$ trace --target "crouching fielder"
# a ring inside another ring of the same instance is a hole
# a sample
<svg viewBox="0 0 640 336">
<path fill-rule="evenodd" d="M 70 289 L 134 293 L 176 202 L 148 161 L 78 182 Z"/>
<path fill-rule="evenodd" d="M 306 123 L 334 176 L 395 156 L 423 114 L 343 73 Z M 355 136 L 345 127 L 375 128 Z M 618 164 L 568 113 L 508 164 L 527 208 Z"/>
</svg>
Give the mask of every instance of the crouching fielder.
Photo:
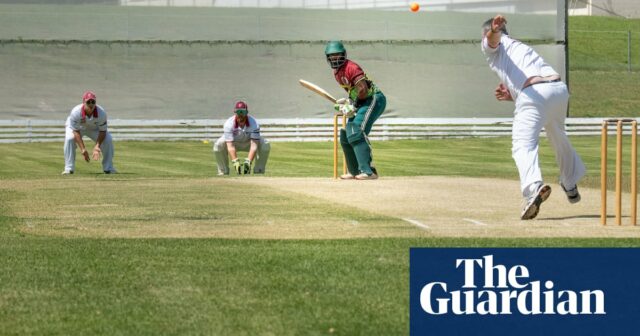
<svg viewBox="0 0 640 336">
<path fill-rule="evenodd" d="M 66 121 L 65 126 L 66 126 L 64 148 L 65 167 L 62 175 L 68 175 L 73 174 L 75 170 L 76 146 L 80 147 L 81 154 L 87 163 L 91 159 L 98 160 L 102 154 L 102 169 L 105 174 L 116 173 L 116 169 L 113 166 L 114 147 L 112 138 L 107 128 L 107 115 L 104 109 L 100 106 L 96 104 L 96 95 L 90 91 L 86 91 L 83 96 L 83 103 L 74 107 Z M 90 138 L 96 143 L 90 156 L 83 140 L 83 135 Z"/>
<path fill-rule="evenodd" d="M 237 174 L 249 174 L 253 165 L 253 174 L 264 174 L 270 150 L 270 144 L 260 134 L 260 128 L 258 123 L 253 117 L 248 115 L 248 107 L 246 103 L 242 101 L 238 101 L 235 105 L 234 110 L 234 116 L 230 117 L 225 123 L 223 129 L 223 134 L 214 144 L 213 149 L 217 164 L 218 175 L 228 175 L 230 170 L 229 167 L 229 155 L 231 158 L 233 169 Z M 238 151 L 247 151 L 248 154 L 242 163 L 238 157 Z"/>
<path fill-rule="evenodd" d="M 544 127 L 551 146 L 555 151 L 557 163 L 560 169 L 559 181 L 570 203 L 577 203 L 580 199 L 577 183 L 585 173 L 585 166 L 568 139 L 565 129 L 565 118 L 569 97 L 567 87 L 561 80 L 560 75 L 537 54 L 533 49 L 521 42 L 511 38 L 507 33 L 506 20 L 502 15 L 498 15 L 483 24 L 483 37 L 481 47 L 492 70 L 496 72 L 501 81 L 494 93 L 497 99 L 501 101 L 515 100 L 515 107 L 512 132 L 512 155 L 519 172 L 521 191 L 525 201 L 520 218 L 524 220 L 536 218 L 541 205 L 551 194 L 551 187 L 543 182 L 542 175 L 538 160 L 539 136 Z"/>
</svg>

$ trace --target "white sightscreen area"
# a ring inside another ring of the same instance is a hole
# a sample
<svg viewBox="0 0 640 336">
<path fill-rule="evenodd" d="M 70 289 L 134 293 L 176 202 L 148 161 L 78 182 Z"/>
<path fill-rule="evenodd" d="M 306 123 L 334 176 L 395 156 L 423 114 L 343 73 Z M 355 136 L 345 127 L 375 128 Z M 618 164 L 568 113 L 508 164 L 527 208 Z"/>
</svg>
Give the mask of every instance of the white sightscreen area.
<svg viewBox="0 0 640 336">
<path fill-rule="evenodd" d="M 4 72 L 0 79 L 0 119 L 42 118 L 47 119 L 64 119 L 71 107 L 80 102 L 82 93 L 89 88 L 97 93 L 99 103 L 107 108 L 111 118 L 126 119 L 214 119 L 228 117 L 235 99 L 247 100 L 253 114 L 261 118 L 326 117 L 333 109 L 325 100 L 300 87 L 297 79 L 305 79 L 323 87 L 336 96 L 345 96 L 334 80 L 323 53 L 326 41 L 339 38 L 346 46 L 349 58 L 359 63 L 387 96 L 388 104 L 384 117 L 510 117 L 513 104 L 494 101 L 493 90 L 499 81 L 487 65 L 479 46 L 481 24 L 497 12 L 507 15 L 509 34 L 531 45 L 561 74 L 565 74 L 565 5 L 563 0 L 513 1 L 431 1 L 414 14 L 408 10 L 408 1 L 178 1 L 108 1 L 90 0 L 24 1 L 0 0 L 0 65 Z"/>
</svg>

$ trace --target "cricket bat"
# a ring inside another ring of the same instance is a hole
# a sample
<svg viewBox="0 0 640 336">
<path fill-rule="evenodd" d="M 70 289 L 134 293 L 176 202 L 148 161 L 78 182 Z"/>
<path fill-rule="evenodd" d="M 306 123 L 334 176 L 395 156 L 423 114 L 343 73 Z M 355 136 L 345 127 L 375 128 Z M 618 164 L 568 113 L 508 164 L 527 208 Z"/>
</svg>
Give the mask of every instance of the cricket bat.
<svg viewBox="0 0 640 336">
<path fill-rule="evenodd" d="M 335 104 L 336 102 L 336 98 L 334 97 L 325 90 L 315 84 L 312 83 L 302 79 L 300 79 L 299 82 L 302 86 L 329 100 L 333 103 Z"/>
</svg>

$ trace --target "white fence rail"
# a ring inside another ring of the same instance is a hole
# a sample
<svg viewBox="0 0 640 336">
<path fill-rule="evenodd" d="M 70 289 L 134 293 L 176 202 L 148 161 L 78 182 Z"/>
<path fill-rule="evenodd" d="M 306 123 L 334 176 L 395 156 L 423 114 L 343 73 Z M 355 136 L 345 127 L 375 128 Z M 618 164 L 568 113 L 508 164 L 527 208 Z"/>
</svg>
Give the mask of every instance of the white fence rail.
<svg viewBox="0 0 640 336">
<path fill-rule="evenodd" d="M 370 134 L 370 140 L 421 139 L 456 137 L 485 137 L 510 136 L 512 118 L 383 118 L 376 122 Z M 195 120 L 122 120 L 109 120 L 109 130 L 116 141 L 130 140 L 141 141 L 168 140 L 172 141 L 183 140 L 215 140 L 221 136 L 224 120 L 201 119 Z M 333 137 L 333 118 L 319 119 L 259 119 L 263 136 L 272 142 L 283 141 L 331 141 Z M 51 142 L 62 142 L 64 138 L 64 120 L 40 120 L 24 119 L 22 120 L 0 120 L 0 143 Z M 603 118 L 567 118 L 567 132 L 571 135 L 600 135 Z"/>
</svg>

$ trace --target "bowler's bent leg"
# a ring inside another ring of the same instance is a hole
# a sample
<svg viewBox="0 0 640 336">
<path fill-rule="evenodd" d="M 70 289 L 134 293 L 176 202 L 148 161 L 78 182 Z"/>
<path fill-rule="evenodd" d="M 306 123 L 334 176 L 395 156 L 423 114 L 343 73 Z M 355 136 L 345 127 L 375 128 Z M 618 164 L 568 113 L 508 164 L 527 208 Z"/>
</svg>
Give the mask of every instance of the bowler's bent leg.
<svg viewBox="0 0 640 336">
<path fill-rule="evenodd" d="M 520 184 L 522 194 L 525 198 L 529 198 L 536 190 L 543 180 L 541 170 L 539 164 L 539 137 L 543 124 L 543 115 L 539 112 L 539 106 L 525 97 L 519 97 L 514 115 L 512 133 L 512 156 L 519 172 Z"/>
</svg>

